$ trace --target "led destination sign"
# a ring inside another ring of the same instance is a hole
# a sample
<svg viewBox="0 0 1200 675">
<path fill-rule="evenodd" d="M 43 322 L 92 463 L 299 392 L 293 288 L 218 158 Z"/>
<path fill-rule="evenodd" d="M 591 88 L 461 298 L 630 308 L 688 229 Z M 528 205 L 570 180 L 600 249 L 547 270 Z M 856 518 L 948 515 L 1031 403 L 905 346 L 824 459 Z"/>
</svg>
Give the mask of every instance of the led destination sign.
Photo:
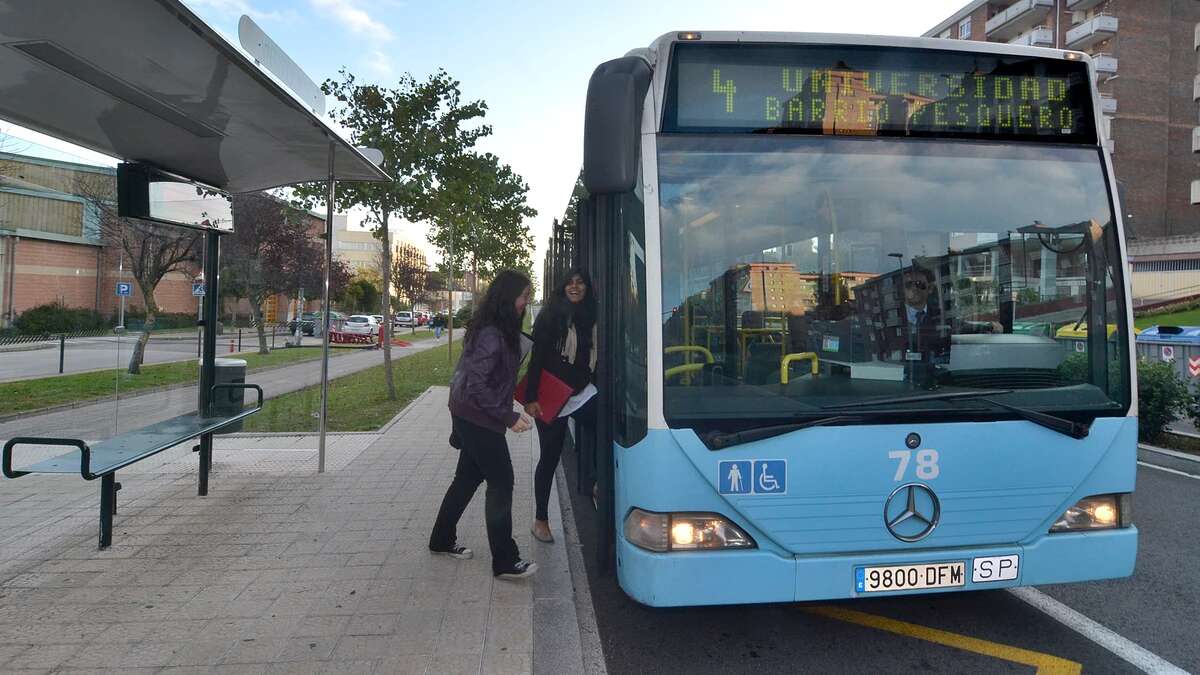
<svg viewBox="0 0 1200 675">
<path fill-rule="evenodd" d="M 706 45 L 679 44 L 676 48 L 668 97 L 666 125 L 668 131 L 755 131 L 824 134 L 964 137 L 1096 143 L 1087 69 L 1083 62 L 956 52 L 848 46 Z"/>
</svg>

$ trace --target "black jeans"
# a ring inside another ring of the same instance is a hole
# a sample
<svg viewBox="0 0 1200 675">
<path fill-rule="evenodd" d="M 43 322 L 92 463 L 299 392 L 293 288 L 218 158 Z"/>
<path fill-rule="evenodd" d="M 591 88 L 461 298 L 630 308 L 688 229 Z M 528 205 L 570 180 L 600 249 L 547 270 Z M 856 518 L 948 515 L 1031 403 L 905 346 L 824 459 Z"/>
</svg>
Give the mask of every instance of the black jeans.
<svg viewBox="0 0 1200 675">
<path fill-rule="evenodd" d="M 535 470 L 534 485 L 536 520 L 548 521 L 548 503 L 555 472 L 561 457 L 568 428 L 568 418 L 557 418 L 548 425 L 537 418 L 536 423 L 539 436 L 540 456 Z"/>
<path fill-rule="evenodd" d="M 453 430 L 460 440 L 462 446 L 454 477 L 443 500 L 431 534 L 429 545 L 433 550 L 446 550 L 456 545 L 456 526 L 481 482 L 487 481 L 485 497 L 485 519 L 494 574 L 511 569 L 519 559 L 518 547 L 512 536 L 512 499 L 514 480 L 511 458 L 504 434 L 489 430 L 452 415 Z"/>
<path fill-rule="evenodd" d="M 545 424 L 539 418 L 536 422 L 539 435 L 540 455 L 535 471 L 534 484 L 536 520 L 548 521 L 548 505 L 550 492 L 556 470 L 560 460 L 568 430 L 568 418 L 556 418 L 551 424 Z M 594 399 L 587 402 L 570 416 L 576 420 L 576 433 L 578 437 L 581 431 L 594 421 Z"/>
</svg>

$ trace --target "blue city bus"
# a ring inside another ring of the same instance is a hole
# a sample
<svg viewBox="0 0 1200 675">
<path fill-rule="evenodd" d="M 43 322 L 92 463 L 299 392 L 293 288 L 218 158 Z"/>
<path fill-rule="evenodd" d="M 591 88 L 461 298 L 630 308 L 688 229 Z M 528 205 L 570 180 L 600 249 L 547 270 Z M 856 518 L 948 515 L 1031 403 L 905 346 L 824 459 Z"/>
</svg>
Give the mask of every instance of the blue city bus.
<svg viewBox="0 0 1200 675">
<path fill-rule="evenodd" d="M 1138 533 L 1132 522 L 1137 427 L 1124 237 L 1092 61 L 1080 52 L 948 40 L 784 33 L 680 32 L 597 67 L 589 83 L 574 260 L 591 271 L 601 304 L 598 424 L 580 427 L 581 466 L 592 466 L 599 495 L 600 550 L 630 597 L 651 607 L 776 602 L 988 589 L 1125 577 L 1134 569 Z M 1064 325 L 1080 332 L 1081 340 L 1055 340 Z"/>
</svg>

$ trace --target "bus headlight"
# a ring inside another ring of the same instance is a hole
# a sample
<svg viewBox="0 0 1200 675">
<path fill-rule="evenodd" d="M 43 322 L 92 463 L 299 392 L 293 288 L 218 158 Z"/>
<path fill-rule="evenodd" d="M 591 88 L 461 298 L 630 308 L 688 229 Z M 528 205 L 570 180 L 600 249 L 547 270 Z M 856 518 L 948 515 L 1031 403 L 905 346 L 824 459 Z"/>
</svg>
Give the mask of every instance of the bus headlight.
<svg viewBox="0 0 1200 675">
<path fill-rule="evenodd" d="M 1129 527 L 1132 522 L 1132 495 L 1128 493 L 1093 496 L 1082 499 L 1063 513 L 1050 528 L 1050 533 L 1107 529 L 1122 527 Z"/>
<path fill-rule="evenodd" d="M 751 537 L 725 517 L 712 513 L 656 513 L 635 508 L 630 511 L 624 522 L 624 534 L 626 539 L 638 547 L 655 552 L 755 548 L 756 544 Z"/>
</svg>

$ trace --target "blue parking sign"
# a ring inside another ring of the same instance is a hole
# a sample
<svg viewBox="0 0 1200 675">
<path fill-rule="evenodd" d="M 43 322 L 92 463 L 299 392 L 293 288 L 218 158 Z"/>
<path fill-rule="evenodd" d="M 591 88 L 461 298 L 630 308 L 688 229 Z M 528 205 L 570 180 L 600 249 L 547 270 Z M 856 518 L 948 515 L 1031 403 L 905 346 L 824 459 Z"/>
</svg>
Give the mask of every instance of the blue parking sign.
<svg viewBox="0 0 1200 675">
<path fill-rule="evenodd" d="M 748 460 L 738 460 L 734 461 L 718 461 L 718 488 L 719 494 L 750 494 L 752 490 L 751 478 L 752 470 L 752 462 Z"/>
<path fill-rule="evenodd" d="M 787 468 L 785 459 L 774 459 L 772 460 L 755 460 L 753 468 L 753 493 L 758 494 L 786 494 L 787 490 Z"/>
<path fill-rule="evenodd" d="M 121 297 L 127 297 L 131 296 L 132 290 L 132 284 L 128 282 L 116 282 L 116 296 Z"/>
</svg>

